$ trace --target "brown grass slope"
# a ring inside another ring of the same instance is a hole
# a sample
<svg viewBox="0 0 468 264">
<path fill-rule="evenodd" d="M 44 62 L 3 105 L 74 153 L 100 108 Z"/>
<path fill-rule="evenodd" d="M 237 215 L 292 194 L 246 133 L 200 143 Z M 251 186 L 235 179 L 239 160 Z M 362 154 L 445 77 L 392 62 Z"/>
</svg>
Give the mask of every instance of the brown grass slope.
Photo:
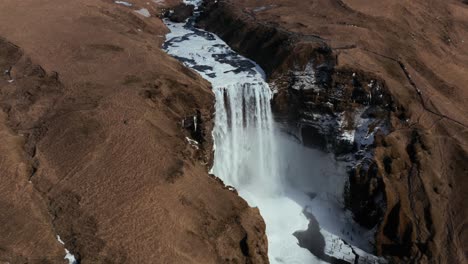
<svg viewBox="0 0 468 264">
<path fill-rule="evenodd" d="M 257 210 L 251 208 L 240 198 L 208 175 L 207 170 L 211 160 L 211 131 L 214 99 L 207 82 L 162 51 L 160 47 L 167 29 L 155 15 L 159 7 L 149 8 L 153 15 L 150 19 L 137 15 L 133 10 L 108 1 L 76 0 L 55 1 L 49 0 L 7 1 L 0 2 L 0 107 L 0 262 L 19 263 L 62 263 L 65 254 L 55 235 L 60 235 L 67 248 L 84 263 L 265 263 L 267 247 L 263 222 Z M 205 141 L 198 151 L 184 138 L 192 134 L 181 127 L 182 119 L 195 115 L 198 109 L 201 114 Z"/>
</svg>

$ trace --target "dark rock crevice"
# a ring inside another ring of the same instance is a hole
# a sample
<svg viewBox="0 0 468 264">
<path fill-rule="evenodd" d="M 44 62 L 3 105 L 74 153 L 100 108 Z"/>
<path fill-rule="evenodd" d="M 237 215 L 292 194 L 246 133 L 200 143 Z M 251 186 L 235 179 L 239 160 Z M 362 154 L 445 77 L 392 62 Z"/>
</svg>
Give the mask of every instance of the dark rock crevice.
<svg viewBox="0 0 468 264">
<path fill-rule="evenodd" d="M 247 242 L 248 235 L 246 234 L 242 239 L 239 244 L 240 246 L 240 250 L 241 248 L 242 253 L 245 257 L 249 257 L 250 256 L 249 249 Z"/>
</svg>

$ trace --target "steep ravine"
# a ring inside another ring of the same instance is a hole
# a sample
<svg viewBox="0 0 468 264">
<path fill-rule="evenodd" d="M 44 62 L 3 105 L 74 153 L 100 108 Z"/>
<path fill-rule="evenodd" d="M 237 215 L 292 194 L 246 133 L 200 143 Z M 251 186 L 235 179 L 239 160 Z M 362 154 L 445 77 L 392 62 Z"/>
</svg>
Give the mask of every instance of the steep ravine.
<svg viewBox="0 0 468 264">
<path fill-rule="evenodd" d="M 347 171 L 349 179 L 344 187 L 345 204 L 351 211 L 355 220 L 364 227 L 372 229 L 378 227 L 385 213 L 385 195 L 383 183 L 374 155 L 374 136 L 381 137 L 388 133 L 390 113 L 399 111 L 393 105 L 392 99 L 386 90 L 385 82 L 373 74 L 356 69 L 344 68 L 337 69 L 337 58 L 327 42 L 319 37 L 290 32 L 275 25 L 261 22 L 248 12 L 242 12 L 229 1 L 205 1 L 205 11 L 198 21 L 199 26 L 215 32 L 239 52 L 256 61 L 267 70 L 268 80 L 277 91 L 273 102 L 276 119 L 281 122 L 283 129 L 296 136 L 304 145 L 334 153 L 340 159 L 351 161 Z"/>
<path fill-rule="evenodd" d="M 266 72 L 270 84 L 276 91 L 273 103 L 276 119 L 282 123 L 284 130 L 298 138 L 303 144 L 334 153 L 337 158 L 351 161 L 345 195 L 346 205 L 353 213 L 353 218 L 363 226 L 376 229 L 376 249 L 378 253 L 388 256 L 396 263 L 461 263 L 467 257 L 462 245 L 467 240 L 463 230 L 466 209 L 463 205 L 463 187 L 453 187 L 454 178 L 462 186 L 466 186 L 466 166 L 461 161 L 468 156 L 463 142 L 465 122 L 460 121 L 463 115 L 453 118 L 441 113 L 436 104 L 443 105 L 441 97 L 431 97 L 439 88 L 425 92 L 414 81 L 415 75 L 422 84 L 434 82 L 441 87 L 449 86 L 444 81 L 431 79 L 434 74 L 413 53 L 412 43 L 405 43 L 406 35 L 411 35 L 415 45 L 427 46 L 425 35 L 419 40 L 409 28 L 377 16 L 371 16 L 352 9 L 344 2 L 351 2 L 360 7 L 359 1 L 315 1 L 311 3 L 297 3 L 289 1 L 276 1 L 271 4 L 267 1 L 208 1 L 198 22 L 199 26 L 217 34 L 236 51 L 256 61 Z M 363 27 L 381 33 L 366 40 L 359 32 Z M 350 36 L 355 28 L 358 32 L 355 44 Z M 436 50 L 439 42 L 434 39 L 429 49 Z M 425 10 L 426 4 L 417 2 L 414 7 Z M 444 17 L 445 6 L 440 4 L 440 15 Z M 386 55 L 387 50 L 392 50 L 391 54 L 401 51 L 401 55 Z M 322 30 L 328 38 L 313 34 Z M 414 20 L 422 21 L 416 11 Z M 403 7 L 410 5 L 404 1 L 399 1 Z M 416 69 L 409 70 L 409 60 Z M 446 159 L 435 153 L 446 153 Z M 455 106 L 451 114 L 459 111 Z M 448 203 L 449 197 L 456 202 Z M 446 207 L 452 208 L 445 214 Z"/>
<path fill-rule="evenodd" d="M 258 207 L 266 223 L 269 246 L 269 262 L 274 263 L 319 263 L 323 261 L 327 263 L 347 263 L 386 262 L 365 252 L 372 252 L 373 230 L 361 227 L 350 217 L 349 211 L 344 208 L 346 202 L 344 198 L 346 178 L 346 168 L 353 165 L 352 159 L 337 160 L 324 149 L 314 149 L 302 144 L 302 140 L 292 135 L 297 131 L 288 131 L 281 122 L 273 122 L 271 109 L 272 89 L 265 81 L 263 70 L 255 63 L 237 54 L 214 34 L 194 27 L 194 16 L 180 23 L 179 14 L 180 9 L 168 14 L 171 21 L 165 21 L 171 31 L 164 46 L 167 52 L 201 74 L 205 78 L 211 82 L 216 96 L 216 114 L 214 132 L 215 148 L 213 174 L 235 188 L 250 205 Z M 340 128 L 332 133 L 339 144 L 352 146 L 348 132 Z M 348 122 L 345 116 L 330 119 L 323 129 Z M 370 145 L 363 130 L 355 132 L 364 138 L 361 143 L 365 146 Z M 376 98 L 383 97 L 379 92 L 380 82 L 371 87 L 376 90 Z M 376 120 L 375 126 L 384 125 L 381 120 Z M 196 7 L 195 18 L 200 14 Z M 362 111 L 374 112 L 363 107 Z"/>
</svg>

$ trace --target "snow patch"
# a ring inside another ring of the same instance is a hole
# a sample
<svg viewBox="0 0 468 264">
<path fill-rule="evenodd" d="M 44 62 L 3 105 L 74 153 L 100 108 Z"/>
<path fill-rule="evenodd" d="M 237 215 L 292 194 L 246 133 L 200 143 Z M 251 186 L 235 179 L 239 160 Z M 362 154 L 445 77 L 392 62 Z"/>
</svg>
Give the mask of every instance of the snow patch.
<svg viewBox="0 0 468 264">
<path fill-rule="evenodd" d="M 293 81 L 292 79 L 293 83 L 292 88 L 296 90 L 319 90 L 314 74 L 313 63 L 309 62 L 306 66 L 304 70 L 300 70 L 292 71 Z"/>
<path fill-rule="evenodd" d="M 69 250 L 67 250 L 66 248 L 64 249 L 66 254 L 64 258 L 64 259 L 68 260 L 68 263 L 71 264 L 76 264 L 78 263 L 74 255 L 69 252 Z M 65 245 L 64 241 L 63 241 L 59 235 L 57 235 L 57 239 L 60 244 Z"/>
<path fill-rule="evenodd" d="M 129 7 L 133 6 L 134 5 L 130 3 L 125 1 L 114 1 L 114 3 L 122 5 Z"/>
<path fill-rule="evenodd" d="M 142 8 L 138 10 L 133 11 L 145 17 L 149 18 L 151 15 L 149 11 L 147 10 L 149 9 L 143 8 Z"/>
<path fill-rule="evenodd" d="M 196 7 L 198 7 L 201 3 L 204 0 L 183 0 L 184 3 L 188 5 L 192 5 Z"/>
<path fill-rule="evenodd" d="M 58 240 L 60 244 L 65 245 L 65 244 L 59 235 L 57 235 L 57 240 Z"/>
<path fill-rule="evenodd" d="M 68 260 L 68 263 L 71 264 L 77 264 L 77 261 L 74 255 L 72 255 L 66 248 L 65 250 L 66 254 L 64 258 L 64 259 Z"/>
<path fill-rule="evenodd" d="M 199 148 L 199 143 L 195 140 L 191 139 L 188 137 L 186 137 L 187 142 L 193 147 L 198 150 Z"/>
<path fill-rule="evenodd" d="M 354 143 L 355 133 L 354 126 L 353 129 L 346 128 L 350 125 L 347 123 L 351 121 L 349 120 L 347 120 L 344 115 L 344 113 L 343 113 L 339 115 L 338 121 L 338 125 L 341 131 L 341 133 L 339 136 L 340 139 L 346 141 L 350 143 Z"/>
</svg>

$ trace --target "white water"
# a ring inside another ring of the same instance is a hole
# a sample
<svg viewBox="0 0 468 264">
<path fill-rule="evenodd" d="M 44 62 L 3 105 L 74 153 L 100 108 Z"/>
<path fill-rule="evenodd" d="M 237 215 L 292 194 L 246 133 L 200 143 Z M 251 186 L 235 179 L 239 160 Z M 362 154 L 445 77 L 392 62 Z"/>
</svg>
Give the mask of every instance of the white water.
<svg viewBox="0 0 468 264">
<path fill-rule="evenodd" d="M 272 94 L 268 85 L 264 81 L 252 82 L 248 79 L 244 79 L 245 83 L 230 84 L 225 87 L 214 87 L 216 98 L 216 114 L 214 134 L 216 146 L 214 164 L 212 173 L 221 177 L 226 184 L 236 187 L 242 197 L 252 206 L 258 207 L 266 223 L 266 229 L 269 245 L 269 258 L 271 263 L 318 263 L 317 259 L 306 250 L 298 246 L 297 239 L 292 235 L 295 231 L 307 229 L 308 222 L 302 213 L 302 207 L 286 196 L 278 159 L 279 155 L 270 103 Z"/>
<path fill-rule="evenodd" d="M 235 53 L 221 40 L 216 36 L 203 31 L 194 32 L 189 28 L 184 28 L 184 24 L 166 22 L 171 32 L 167 35 L 168 43 L 166 49 L 168 53 L 182 60 L 188 66 L 198 70 L 200 74 L 212 83 L 214 93 L 216 97 L 216 108 L 215 125 L 213 133 L 215 144 L 215 155 L 212 173 L 222 179 L 228 185 L 235 187 L 239 193 L 251 206 L 258 207 L 266 223 L 269 246 L 269 257 L 271 263 L 318 263 L 317 259 L 305 249 L 298 246 L 298 240 L 292 235 L 295 231 L 307 229 L 308 221 L 302 213 L 302 207 L 292 200 L 283 196 L 282 181 L 279 169 L 278 152 L 274 136 L 275 131 L 270 104 L 272 93 L 268 85 L 264 80 L 264 73 L 256 64 Z"/>
<path fill-rule="evenodd" d="M 216 98 L 216 114 L 214 132 L 216 147 L 214 165 L 212 171 L 214 175 L 221 175 L 226 184 L 239 187 L 240 191 L 257 187 L 261 184 L 271 183 L 256 191 L 256 195 L 269 196 L 278 194 L 280 179 L 277 158 L 277 148 L 273 133 L 274 131 L 273 119 L 270 107 L 271 91 L 266 83 L 260 81 L 256 83 L 243 83 L 229 84 L 224 87 L 213 87 Z"/>
<path fill-rule="evenodd" d="M 182 23 L 165 22 L 171 32 L 166 36 L 167 40 L 164 47 L 167 52 L 201 74 L 206 79 L 211 82 L 216 99 L 216 111 L 214 132 L 215 150 L 214 165 L 211 172 L 227 184 L 235 187 L 241 196 L 253 207 L 258 207 L 266 225 L 266 230 L 269 246 L 269 263 L 325 263 L 317 258 L 308 250 L 299 246 L 298 241 L 293 232 L 307 230 L 309 221 L 303 213 L 305 207 L 316 216 L 322 228 L 319 233 L 324 237 L 326 254 L 354 262 L 354 256 L 350 246 L 344 244 L 338 236 L 351 236 L 361 232 L 344 212 L 340 205 L 343 190 L 345 171 L 342 165 L 336 163 L 331 156 L 305 148 L 298 142 L 279 132 L 274 122 L 270 105 L 272 93 L 261 68 L 253 62 L 232 51 L 220 38 L 211 33 L 194 28 L 191 22 Z M 317 193 L 317 197 L 312 199 L 305 194 L 311 192 Z M 360 257 L 360 263 L 366 263 L 366 258 Z M 369 256 L 369 260 L 375 261 L 375 257 Z M 355 248 L 360 255 L 365 253 Z M 365 241 L 360 245 L 367 246 Z"/>
</svg>

